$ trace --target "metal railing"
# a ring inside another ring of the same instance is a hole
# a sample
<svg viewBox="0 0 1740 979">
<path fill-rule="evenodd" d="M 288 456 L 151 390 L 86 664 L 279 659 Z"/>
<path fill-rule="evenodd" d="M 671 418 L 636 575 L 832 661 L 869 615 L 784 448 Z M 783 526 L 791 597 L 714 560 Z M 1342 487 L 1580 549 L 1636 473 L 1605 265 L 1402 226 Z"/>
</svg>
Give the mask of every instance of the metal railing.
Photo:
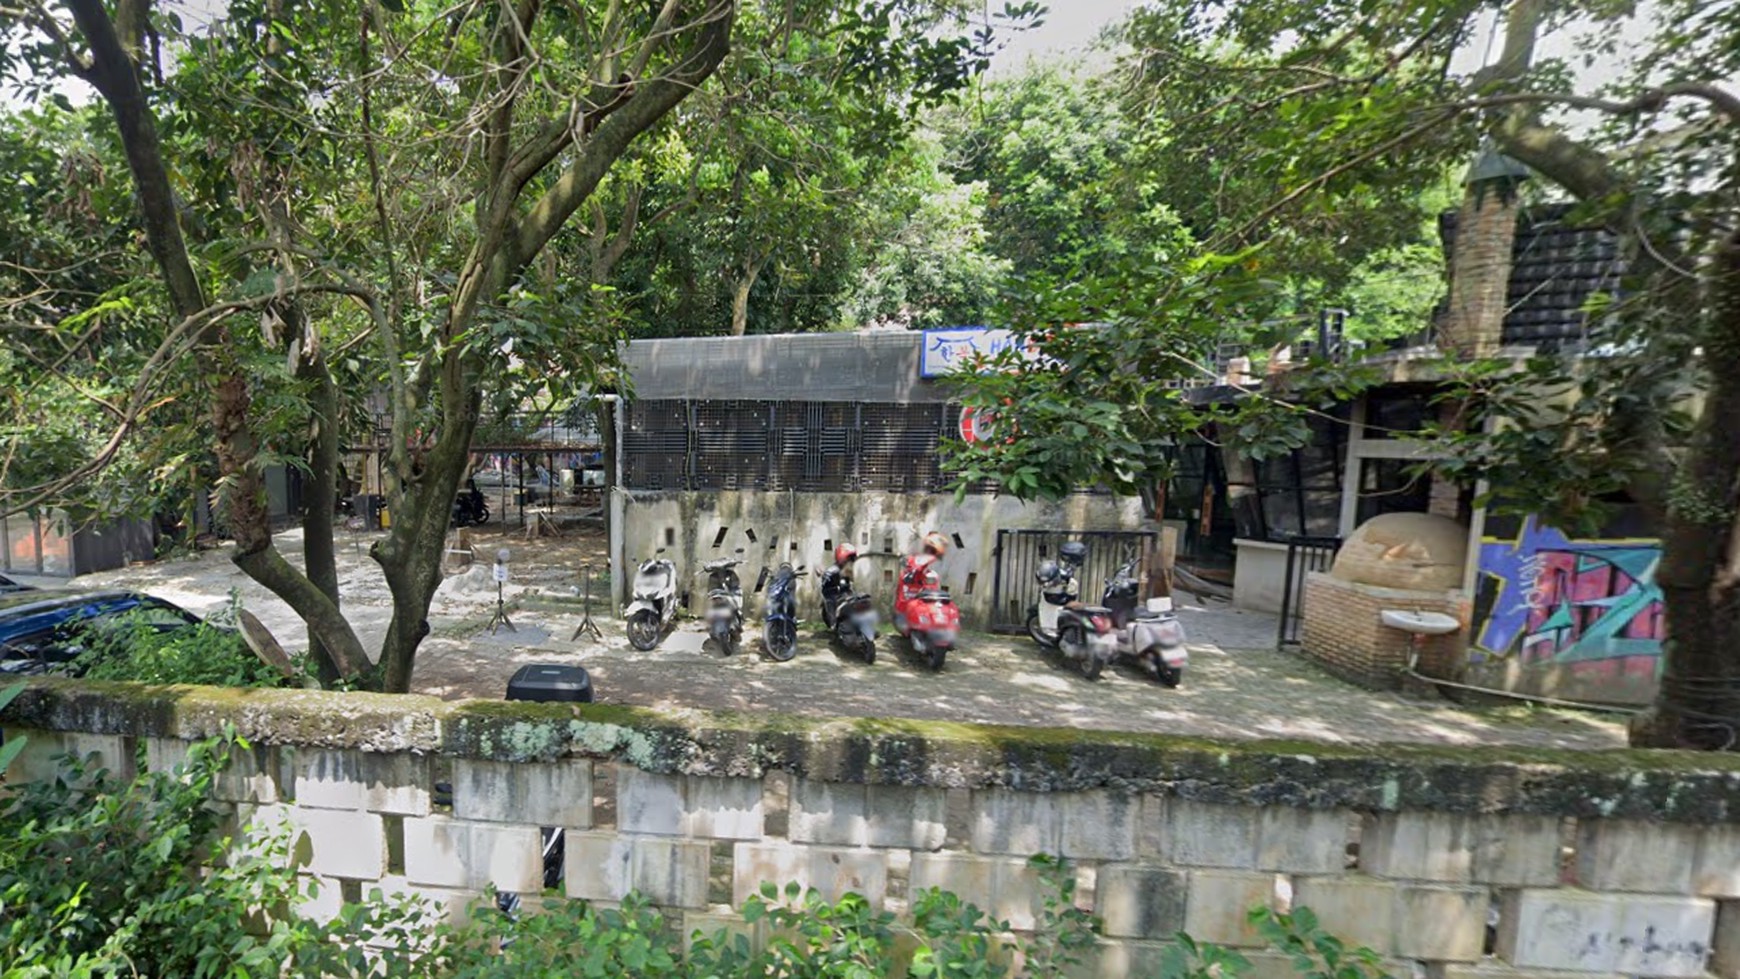
<svg viewBox="0 0 1740 979">
<path fill-rule="evenodd" d="M 1341 538 L 1299 536 L 1286 539 L 1287 551 L 1277 641 L 1277 649 L 1300 643 L 1304 608 L 1304 591 L 1307 574 L 1329 570 L 1341 543 Z"/>
<path fill-rule="evenodd" d="M 1153 531 L 1090 531 L 998 530 L 994 559 L 991 630 L 998 632 L 1020 632 L 1025 630 L 1027 609 L 1037 599 L 1038 589 L 1034 574 L 1042 562 L 1056 559 L 1059 546 L 1075 539 L 1087 545 L 1088 556 L 1079 574 L 1079 595 L 1085 602 L 1098 603 L 1105 582 L 1127 559 L 1147 553 L 1158 545 L 1158 534 Z"/>
</svg>

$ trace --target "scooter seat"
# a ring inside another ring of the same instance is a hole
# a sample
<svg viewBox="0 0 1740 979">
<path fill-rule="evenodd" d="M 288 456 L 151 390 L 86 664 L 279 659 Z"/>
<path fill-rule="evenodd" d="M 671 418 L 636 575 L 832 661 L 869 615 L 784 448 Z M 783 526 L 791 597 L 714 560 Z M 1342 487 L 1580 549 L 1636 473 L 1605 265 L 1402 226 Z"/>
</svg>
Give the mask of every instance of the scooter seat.
<svg viewBox="0 0 1740 979">
<path fill-rule="evenodd" d="M 1074 610 L 1084 614 L 1109 616 L 1113 614 L 1112 610 L 1106 607 L 1097 605 L 1082 605 L 1075 608 Z"/>
<path fill-rule="evenodd" d="M 1143 607 L 1135 610 L 1133 618 L 1141 620 L 1157 620 L 1163 617 L 1161 613 Z"/>
<path fill-rule="evenodd" d="M 947 591 L 931 589 L 920 591 L 917 598 L 923 601 L 935 601 L 948 603 L 952 603 L 952 597 Z"/>
</svg>

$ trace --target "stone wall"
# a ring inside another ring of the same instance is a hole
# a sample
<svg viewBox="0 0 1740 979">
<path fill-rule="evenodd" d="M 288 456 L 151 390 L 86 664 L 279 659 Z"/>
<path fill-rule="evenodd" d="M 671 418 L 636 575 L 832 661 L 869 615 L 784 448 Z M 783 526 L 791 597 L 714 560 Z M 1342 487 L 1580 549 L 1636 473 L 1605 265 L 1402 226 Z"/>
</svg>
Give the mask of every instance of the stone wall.
<svg viewBox="0 0 1740 979">
<path fill-rule="evenodd" d="M 1325 572 L 1307 575 L 1304 594 L 1301 649 L 1340 677 L 1378 689 L 1399 689 L 1412 651 L 1410 634 L 1381 624 L 1381 612 L 1387 609 L 1442 612 L 1467 622 L 1466 612 L 1454 593 L 1434 594 L 1372 586 L 1341 580 Z M 1424 639 L 1416 670 L 1428 676 L 1456 679 L 1465 658 L 1466 630 Z"/>
<path fill-rule="evenodd" d="M 114 769 L 172 764 L 192 742 L 232 725 L 254 745 L 215 789 L 245 817 L 288 823 L 302 838 L 306 873 L 335 882 L 309 914 L 373 889 L 430 895 L 456 911 L 488 884 L 521 892 L 538 887 L 540 827 L 567 830 L 566 894 L 608 903 L 638 889 L 693 928 L 744 927 L 730 908 L 764 881 L 799 881 L 834 896 L 851 889 L 894 911 L 925 886 L 948 888 L 1022 929 L 1032 925 L 1042 891 L 1025 857 L 1042 851 L 1065 856 L 1105 929 L 1091 975 L 1156 975 L 1163 942 L 1177 931 L 1247 949 L 1261 944 L 1244 917 L 1251 905 L 1310 905 L 1330 930 L 1382 952 L 1401 976 L 1419 966 L 1427 976 L 1740 976 L 1740 760 L 1731 756 L 1246 742 L 932 723 L 658 712 L 598 705 L 542 705 L 299 691 L 244 691 L 39 680 L 1 716 L 6 738 L 30 738 L 8 781 L 44 773 L 55 751 L 97 752 Z M 1288 975 L 1280 958 L 1252 952 L 1261 976 Z M 436 782 L 452 784 L 452 807 L 440 805 Z"/>
<path fill-rule="evenodd" d="M 612 528 L 622 528 L 611 540 L 613 566 L 629 571 L 613 581 L 615 593 L 626 601 L 633 569 L 664 547 L 663 556 L 675 562 L 679 577 L 678 590 L 690 594 L 692 612 L 704 601 L 706 579 L 698 574 L 704 562 L 743 550 L 740 572 L 747 592 L 762 566 L 776 567 L 782 560 L 815 568 L 830 559 L 835 544 L 851 541 L 864 556 L 855 571 L 886 613 L 892 602 L 899 562 L 914 549 L 921 535 L 934 529 L 960 538 L 938 570 L 970 628 L 985 628 L 991 613 L 998 530 L 1011 529 L 1079 530 L 1135 530 L 1144 527 L 1139 500 L 1081 493 L 1058 502 L 1025 504 L 1008 495 L 969 495 L 957 502 L 951 494 L 843 493 L 799 493 L 764 491 L 633 491 L 615 492 Z M 799 581 L 799 616 L 817 617 L 815 575 Z M 1006 600 L 1017 600 L 1023 609 L 1038 597 L 1032 580 L 1005 583 Z M 745 614 L 752 622 L 760 617 L 760 599 L 746 594 Z"/>
</svg>

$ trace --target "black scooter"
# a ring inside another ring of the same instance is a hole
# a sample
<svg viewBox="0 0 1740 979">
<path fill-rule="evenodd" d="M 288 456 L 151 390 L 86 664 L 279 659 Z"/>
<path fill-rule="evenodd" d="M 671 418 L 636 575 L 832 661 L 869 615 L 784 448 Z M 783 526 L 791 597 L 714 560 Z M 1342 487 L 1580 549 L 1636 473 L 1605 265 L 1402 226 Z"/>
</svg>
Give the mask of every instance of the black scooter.
<svg viewBox="0 0 1740 979">
<path fill-rule="evenodd" d="M 868 665 L 874 663 L 876 654 L 875 644 L 878 615 L 871 596 L 854 588 L 850 565 L 858 557 L 855 550 L 840 549 L 836 553 L 836 564 L 822 572 L 820 579 L 822 615 L 824 621 L 844 648 L 861 656 Z"/>
<path fill-rule="evenodd" d="M 742 560 L 734 558 L 719 558 L 704 565 L 703 571 L 709 578 L 706 619 L 709 636 L 726 656 L 734 655 L 738 650 L 742 636 L 742 609 L 743 597 L 740 579 L 734 569 Z"/>
<path fill-rule="evenodd" d="M 789 562 L 784 562 L 772 573 L 770 582 L 767 568 L 763 568 L 757 583 L 757 592 L 767 583 L 767 596 L 764 611 L 764 641 L 769 656 L 777 661 L 788 661 L 795 656 L 796 628 L 796 579 L 808 573 L 802 569 L 793 567 Z"/>
<path fill-rule="evenodd" d="M 451 524 L 455 527 L 467 527 L 486 523 L 491 515 L 484 496 L 477 486 L 474 478 L 467 478 L 467 490 L 459 494 L 452 504 Z"/>
</svg>

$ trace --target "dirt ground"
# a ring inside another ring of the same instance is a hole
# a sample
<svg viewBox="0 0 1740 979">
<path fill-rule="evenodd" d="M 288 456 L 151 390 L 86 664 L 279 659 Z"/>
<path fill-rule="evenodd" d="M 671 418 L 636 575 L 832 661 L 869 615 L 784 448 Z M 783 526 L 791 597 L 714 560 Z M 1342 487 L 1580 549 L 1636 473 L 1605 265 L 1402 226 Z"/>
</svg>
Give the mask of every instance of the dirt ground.
<svg viewBox="0 0 1740 979">
<path fill-rule="evenodd" d="M 1167 691 L 1133 670 L 1113 670 L 1091 683 L 1022 637 L 967 634 L 940 675 L 918 664 L 897 636 L 884 636 L 874 666 L 837 652 L 819 632 L 804 632 L 794 661 L 777 664 L 757 654 L 755 643 L 728 659 L 704 644 L 698 622 L 682 622 L 655 650 L 643 654 L 627 645 L 619 615 L 595 583 L 591 610 L 604 638 L 572 638 L 585 615 L 581 570 L 606 573 L 605 541 L 596 526 L 531 540 L 518 528 L 495 525 L 475 530 L 472 544 L 480 560 L 467 572 L 448 575 L 430 611 L 432 634 L 421 649 L 413 677 L 416 691 L 450 699 L 503 696 L 508 677 L 526 663 L 580 663 L 591 673 L 598 701 L 675 709 L 733 709 L 829 716 L 875 716 L 1176 733 L 1229 738 L 1286 738 L 1348 743 L 1407 742 L 1557 746 L 1585 749 L 1621 747 L 1625 732 L 1614 716 L 1531 708 L 1474 709 L 1365 691 L 1336 680 L 1299 656 L 1274 652 L 1275 619 L 1218 604 L 1182 604 L 1179 615 L 1190 638 L 1192 661 L 1182 687 Z M 306 648 L 306 636 L 288 607 L 233 568 L 226 548 L 76 579 L 76 588 L 122 586 L 144 590 L 204 614 L 217 610 L 234 590 L 288 648 Z M 386 629 L 391 603 L 378 567 L 365 553 L 374 536 L 341 531 L 338 551 L 343 605 L 367 648 L 377 649 Z M 509 548 L 510 583 L 503 589 L 511 630 L 487 630 L 497 598 L 489 567 L 501 547 Z M 800 610 L 819 622 L 813 580 L 804 581 Z M 300 531 L 279 535 L 279 546 L 294 562 L 300 560 Z M 760 602 L 750 596 L 746 634 L 755 634 Z"/>
</svg>

